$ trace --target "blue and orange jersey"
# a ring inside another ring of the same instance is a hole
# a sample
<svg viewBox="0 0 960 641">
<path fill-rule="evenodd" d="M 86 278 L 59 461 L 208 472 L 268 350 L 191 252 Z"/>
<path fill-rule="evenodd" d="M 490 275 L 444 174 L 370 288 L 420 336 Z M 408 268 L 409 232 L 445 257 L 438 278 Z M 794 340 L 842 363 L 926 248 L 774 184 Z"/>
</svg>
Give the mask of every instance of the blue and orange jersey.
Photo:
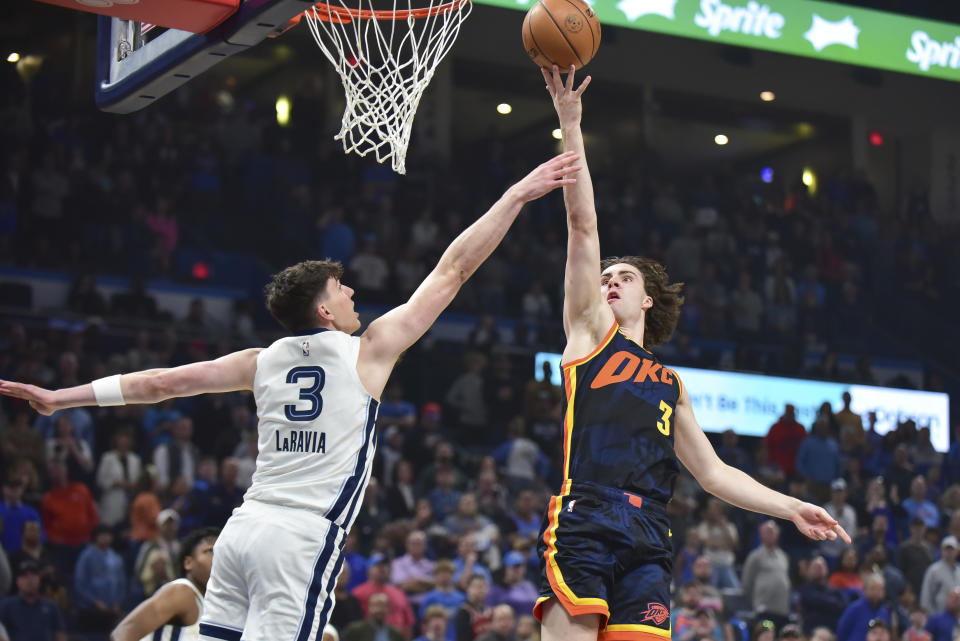
<svg viewBox="0 0 960 641">
<path fill-rule="evenodd" d="M 678 469 L 678 463 L 674 449 L 674 422 L 677 404 L 682 392 L 682 384 L 676 373 L 663 365 L 659 358 L 625 335 L 616 322 L 598 346 L 589 356 L 562 365 L 565 392 L 564 413 L 564 484 L 588 483 L 624 490 L 665 503 L 670 499 Z"/>
</svg>

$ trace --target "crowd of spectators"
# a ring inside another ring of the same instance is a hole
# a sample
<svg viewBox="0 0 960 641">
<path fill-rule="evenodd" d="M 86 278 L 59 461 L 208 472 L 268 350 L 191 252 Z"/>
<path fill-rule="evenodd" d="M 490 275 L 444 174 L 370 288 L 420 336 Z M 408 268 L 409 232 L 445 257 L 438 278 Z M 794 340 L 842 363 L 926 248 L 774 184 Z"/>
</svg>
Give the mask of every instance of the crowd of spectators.
<svg viewBox="0 0 960 641">
<path fill-rule="evenodd" d="M 508 184 L 555 151 L 547 144 L 493 140 L 482 146 L 454 150 L 458 162 L 450 164 L 412 144 L 408 176 L 401 179 L 385 168 L 343 153 L 305 113 L 321 101 L 319 92 L 306 83 L 293 98 L 292 124 L 285 129 L 275 124 L 272 103 L 223 101 L 206 94 L 166 101 L 126 118 L 81 109 L 70 113 L 37 114 L 0 133 L 7 144 L 0 160 L 0 265 L 66 270 L 76 278 L 67 306 L 81 317 L 108 314 L 158 318 L 143 298 L 142 279 L 161 278 L 195 282 L 194 258 L 216 252 L 231 257 L 202 273 L 205 282 L 243 287 L 252 293 L 249 308 L 260 309 L 258 292 L 266 273 L 303 258 L 329 256 L 343 261 L 361 304 L 392 304 L 407 298 L 452 238 L 489 205 Z M 627 160 L 605 153 L 593 159 L 602 248 L 607 255 L 641 254 L 664 261 L 674 280 L 687 282 L 686 303 L 670 356 L 677 362 L 874 383 L 868 356 L 878 354 L 914 357 L 925 346 L 952 353 L 953 346 L 935 342 L 939 332 L 917 332 L 910 315 L 888 313 L 891 291 L 897 291 L 897 308 L 922 307 L 925 326 L 939 330 L 959 292 L 956 227 L 934 221 L 926 193 L 914 188 L 901 203 L 880 203 L 868 179 L 860 173 L 825 167 L 816 195 L 793 177 L 779 176 L 769 185 L 751 171 L 717 166 L 712 173 L 671 172 L 649 151 Z M 561 273 L 564 260 L 565 222 L 558 195 L 530 205 L 497 251 L 456 299 L 453 310 L 518 321 L 512 341 L 521 346 L 556 345 L 563 282 L 545 275 Z M 131 295 L 108 300 L 97 291 L 92 273 L 132 276 Z M 837 363 L 837 352 L 864 358 L 856 367 Z M 810 353 L 824 355 L 818 366 L 810 367 Z M 249 263 L 262 265 L 260 272 L 246 270 Z"/>
<path fill-rule="evenodd" d="M 954 641 L 953 626 L 960 624 L 960 571 L 956 561 L 960 523 L 960 447 L 944 454 L 931 447 L 929 429 L 906 422 L 889 434 L 877 434 L 875 416 L 854 414 L 848 397 L 826 400 L 810 425 L 801 425 L 789 404 L 764 439 L 741 439 L 733 431 L 711 436 L 721 458 L 775 488 L 822 505 L 854 536 L 854 544 L 808 541 L 792 526 L 738 510 L 706 495 L 687 471 L 679 477 L 669 509 L 676 550 L 672 631 L 677 639 L 739 641 L 774 634 L 814 639 L 826 629 L 844 639 L 877 639 L 872 630 L 934 641 Z M 428 403 L 415 400 L 401 383 L 435 353 L 424 346 L 413 349 L 384 394 L 378 422 L 380 444 L 363 507 L 345 547 L 346 558 L 332 621 L 345 640 L 376 638 L 381 628 L 389 639 L 516 641 L 536 639 L 537 627 L 529 614 L 538 596 L 537 538 L 547 500 L 560 483 L 561 391 L 545 378 L 528 378 L 516 364 L 530 359 L 492 351 L 469 353 L 460 370 Z M 248 393 L 173 400 L 159 405 L 71 409 L 44 418 L 11 398 L 0 401 L 0 466 L 3 486 L 0 591 L 0 621 L 15 641 L 26 620 L 100 640 L 122 614 L 177 575 L 178 539 L 197 527 L 222 526 L 250 483 L 257 453 L 256 420 Z M 22 325 L 11 325 L 0 350 L 0 378 L 18 378 L 57 388 L 103 372 L 106 363 L 139 351 L 110 355 L 87 350 L 83 335 L 46 331 L 50 349 L 40 353 Z M 190 357 L 189 347 L 178 343 L 162 366 Z"/>
</svg>

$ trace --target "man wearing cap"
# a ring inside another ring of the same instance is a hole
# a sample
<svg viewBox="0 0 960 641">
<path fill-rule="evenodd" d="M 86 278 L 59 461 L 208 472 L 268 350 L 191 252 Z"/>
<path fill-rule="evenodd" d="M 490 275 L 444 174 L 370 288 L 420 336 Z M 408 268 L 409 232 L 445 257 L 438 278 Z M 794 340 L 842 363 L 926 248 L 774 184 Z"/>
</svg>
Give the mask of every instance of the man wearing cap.
<svg viewBox="0 0 960 641">
<path fill-rule="evenodd" d="M 884 620 L 880 618 L 869 620 L 867 626 L 866 641 L 890 641 L 892 637 L 888 623 Z"/>
<path fill-rule="evenodd" d="M 957 564 L 958 540 L 955 536 L 949 535 L 942 540 L 940 548 L 941 554 L 941 559 L 930 566 L 925 573 L 920 595 L 920 603 L 929 613 L 940 612 L 945 609 L 947 595 L 953 588 L 960 587 L 960 569 Z"/>
<path fill-rule="evenodd" d="M 35 561 L 27 559 L 22 561 L 17 568 L 17 576 L 16 580 L 18 593 L 0 601 L 0 622 L 6 629 L 11 639 L 17 641 L 67 641 L 63 618 L 58 606 L 51 600 L 39 594 L 40 583 L 39 568 Z"/>
<path fill-rule="evenodd" d="M 5 551 L 9 553 L 19 550 L 21 546 L 21 535 L 24 524 L 29 521 L 40 521 L 40 515 L 34 508 L 21 502 L 25 484 L 23 478 L 10 469 L 5 476 L 2 489 L 3 499 L 0 503 L 0 519 L 3 525 L 0 540 Z"/>
<path fill-rule="evenodd" d="M 415 620 L 408 599 L 402 590 L 388 583 L 390 571 L 389 561 L 385 554 L 375 552 L 369 559 L 367 563 L 367 581 L 357 586 L 352 593 L 359 601 L 368 619 L 371 615 L 369 608 L 369 602 L 374 594 L 384 594 L 387 598 L 389 612 L 386 616 L 386 623 L 393 626 L 402 632 L 406 638 L 410 637 Z"/>
<path fill-rule="evenodd" d="M 832 518 L 837 520 L 840 525 L 848 532 L 857 532 L 857 515 L 853 507 L 847 503 L 847 484 L 844 478 L 836 478 L 830 483 L 831 500 L 822 506 Z M 841 539 L 832 540 L 828 539 L 820 542 L 820 552 L 828 559 L 835 561 L 839 558 L 843 550 L 848 545 Z"/>
<path fill-rule="evenodd" d="M 161 511 L 157 517 L 158 534 L 156 538 L 144 544 L 139 551 L 135 564 L 135 573 L 141 583 L 145 596 L 150 596 L 162 585 L 176 577 L 176 570 L 174 560 L 180 557 L 180 544 L 177 537 L 180 523 L 180 514 L 175 510 L 168 508 Z"/>
<path fill-rule="evenodd" d="M 695 612 L 692 623 L 684 632 L 676 637 L 679 641 L 697 641 L 704 638 L 714 639 L 721 638 L 717 636 L 718 628 L 718 623 L 713 609 L 704 607 L 700 607 Z M 719 634 L 722 636 L 722 629 Z"/>
<path fill-rule="evenodd" d="M 531 612 L 538 598 L 539 592 L 536 586 L 526 578 L 526 560 L 523 553 L 513 550 L 506 554 L 503 560 L 504 569 L 502 584 L 493 584 L 488 595 L 487 603 L 492 606 L 503 603 L 510 605 L 517 612 Z"/>
<path fill-rule="evenodd" d="M 882 575 L 873 573 L 864 578 L 863 596 L 849 605 L 840 618 L 836 630 L 838 639 L 845 641 L 866 641 L 870 621 L 883 621 L 887 627 L 890 616 L 888 608 L 883 603 L 885 592 L 885 583 Z"/>
</svg>

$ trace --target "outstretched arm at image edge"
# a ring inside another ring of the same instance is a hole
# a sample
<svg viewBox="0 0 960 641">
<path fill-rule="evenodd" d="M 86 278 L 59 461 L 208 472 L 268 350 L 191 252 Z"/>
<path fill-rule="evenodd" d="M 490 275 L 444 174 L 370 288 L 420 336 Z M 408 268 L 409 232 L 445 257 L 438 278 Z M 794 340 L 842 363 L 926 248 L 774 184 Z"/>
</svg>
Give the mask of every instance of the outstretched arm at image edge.
<svg viewBox="0 0 960 641">
<path fill-rule="evenodd" d="M 120 375 L 119 382 L 123 404 L 151 404 L 172 398 L 252 389 L 257 357 L 261 349 L 253 348 L 232 353 L 214 360 L 194 363 L 172 368 L 154 369 Z M 49 415 L 58 410 L 99 404 L 92 383 L 56 390 L 50 390 L 26 384 L 0 380 L 0 394 L 26 400 L 41 414 Z"/>
</svg>

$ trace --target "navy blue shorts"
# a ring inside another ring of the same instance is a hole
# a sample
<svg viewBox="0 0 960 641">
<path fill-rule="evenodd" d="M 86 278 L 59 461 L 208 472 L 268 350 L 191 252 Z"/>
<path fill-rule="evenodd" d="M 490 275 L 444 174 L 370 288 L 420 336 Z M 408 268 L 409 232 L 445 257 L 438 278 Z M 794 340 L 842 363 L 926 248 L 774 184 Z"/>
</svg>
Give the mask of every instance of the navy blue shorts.
<svg viewBox="0 0 960 641">
<path fill-rule="evenodd" d="M 673 548 L 668 518 L 664 504 L 618 489 L 566 481 L 562 495 L 551 498 L 542 528 L 543 534 L 538 545 L 541 571 L 540 594 L 533 613 L 540 621 L 542 604 L 554 597 L 570 615 L 599 614 L 601 619 L 598 641 L 661 641 L 670 639 L 670 586 L 672 575 Z"/>
</svg>

